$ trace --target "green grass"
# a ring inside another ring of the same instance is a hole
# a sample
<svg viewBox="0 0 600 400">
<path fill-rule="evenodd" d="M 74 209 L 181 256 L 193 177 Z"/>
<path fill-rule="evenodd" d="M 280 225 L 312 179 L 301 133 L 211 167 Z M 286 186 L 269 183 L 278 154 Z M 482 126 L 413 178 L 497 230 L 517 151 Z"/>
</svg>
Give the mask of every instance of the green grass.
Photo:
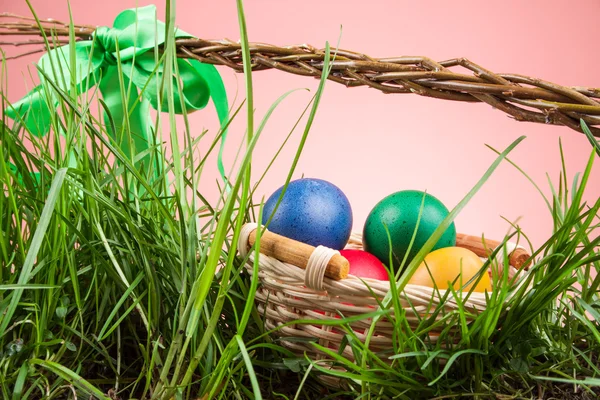
<svg viewBox="0 0 600 400">
<path fill-rule="evenodd" d="M 544 199 L 555 225 L 544 245 L 532 250 L 536 259 L 529 271 L 516 276 L 522 287 L 510 286 L 507 274 L 494 274 L 497 290 L 489 296 L 487 309 L 475 317 L 462 308 L 448 313 L 441 305 L 412 329 L 406 322 L 398 302 L 399 294 L 427 251 L 427 245 L 404 271 L 378 310 L 367 316 L 355 316 L 331 321 L 342 329 L 357 361 L 349 361 L 334 350 L 320 347 L 328 356 L 318 363 L 283 348 L 274 332 L 265 331 L 252 297 L 260 283 L 256 274 L 248 274 L 235 248 L 243 223 L 260 219 L 260 183 L 268 171 L 254 171 L 252 160 L 263 130 L 280 103 L 292 92 L 283 94 L 261 118 L 255 114 L 247 35 L 242 2 L 238 0 L 246 95 L 244 101 L 232 108 L 231 119 L 245 118 L 247 129 L 218 201 L 210 204 L 201 189 L 210 154 L 217 150 L 222 131 L 194 136 L 187 115 L 175 116 L 172 94 L 178 81 L 165 80 L 163 93 L 170 109 L 154 122 L 158 145 L 135 158 L 121 150 L 120 141 L 133 141 L 133 135 L 125 125 L 118 141 L 111 139 L 108 130 L 97 117 L 104 105 L 86 94 L 78 96 L 71 70 L 71 84 L 48 74 L 45 87 L 59 100 L 59 112 L 51 115 L 52 134 L 39 138 L 3 115 L 0 135 L 0 267 L 0 394 L 4 399 L 65 398 L 177 398 L 290 399 L 313 398 L 411 399 L 420 398 L 593 398 L 598 394 L 600 334 L 598 209 L 600 200 L 586 205 L 582 199 L 596 155 L 591 148 L 587 168 L 568 183 L 565 165 L 557 183 L 549 179 L 553 196 Z M 395 340 L 388 352 L 376 353 L 359 340 L 348 324 L 360 318 L 387 319 L 394 313 Z M 329 62 L 308 108 L 300 110 L 281 146 L 294 134 L 301 135 L 285 184 L 292 178 L 325 89 Z M 161 60 L 167 73 L 178 74 L 172 37 L 175 26 L 174 3 L 167 2 L 168 39 Z M 500 156 L 444 223 L 450 223 L 502 161 L 515 165 L 508 155 L 521 138 L 504 151 L 494 150 Z M 344 388 L 325 387 L 317 378 L 321 373 L 341 378 Z M 160 163 L 157 177 L 152 170 L 139 169 L 136 160 L 147 157 Z M 527 236 L 516 225 L 505 239 L 527 244 Z M 7 66 L 2 64 L 2 110 L 9 106 L 6 99 Z M 442 332 L 438 343 L 429 341 L 430 331 Z M 163 118 L 168 118 L 169 133 L 163 132 Z M 175 133 L 183 131 L 185 139 L 180 144 Z M 343 371 L 327 369 L 329 365 L 345 367 Z M 121 85 L 124 99 L 129 89 Z"/>
</svg>

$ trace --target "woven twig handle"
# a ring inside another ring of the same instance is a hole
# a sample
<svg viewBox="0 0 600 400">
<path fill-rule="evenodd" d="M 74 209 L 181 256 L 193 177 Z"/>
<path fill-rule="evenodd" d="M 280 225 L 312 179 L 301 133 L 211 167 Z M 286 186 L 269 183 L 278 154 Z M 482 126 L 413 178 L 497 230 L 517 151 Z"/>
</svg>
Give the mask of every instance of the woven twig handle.
<svg viewBox="0 0 600 400">
<path fill-rule="evenodd" d="M 580 118 L 586 122 L 595 136 L 600 136 L 600 88 L 568 87 L 523 75 L 494 73 L 464 58 L 459 58 L 438 62 L 426 57 L 402 57 L 374 58 L 364 54 L 345 50 L 337 50 L 329 79 L 349 87 L 366 86 L 388 93 L 413 93 L 424 96 L 466 102 L 484 102 L 518 120 L 547 124 L 564 125 L 581 133 Z M 305 76 L 320 77 L 326 52 L 306 44 L 283 47 L 260 43 L 250 43 L 253 70 L 277 69 L 286 72 Z M 227 66 L 239 72 L 243 71 L 241 45 L 230 40 L 181 39 L 176 42 L 179 57 L 196 59 L 205 63 Z M 25 36 L 40 36 L 40 28 L 29 18 L 3 13 L 0 17 L 9 22 L 0 22 L 0 35 Z M 61 44 L 68 35 L 68 24 L 54 20 L 43 21 L 41 27 L 47 35 L 54 35 L 60 39 L 57 43 Z M 76 25 L 75 34 L 79 39 L 90 39 L 95 27 Z M 40 40 L 2 41 L 0 45 L 42 45 Z M 452 71 L 452 67 L 462 67 L 467 73 Z M 20 55 L 29 54 L 45 50 L 41 48 Z"/>
<path fill-rule="evenodd" d="M 263 229 L 260 240 L 260 253 L 274 258 L 281 261 L 306 270 L 315 252 L 315 247 L 268 231 Z M 469 249 L 479 256 L 485 258 L 489 257 L 492 252 L 501 245 L 501 242 L 488 239 L 483 240 L 479 237 L 462 234 L 457 234 L 456 246 Z M 336 281 L 347 277 L 349 269 L 349 262 L 341 255 L 337 254 L 330 258 L 324 267 L 324 275 Z M 524 248 L 515 246 L 514 250 L 508 250 L 508 263 L 516 269 L 527 268 L 531 256 Z M 256 224 L 250 223 L 242 228 L 243 233 L 240 238 L 240 250 L 243 254 L 256 243 Z"/>
</svg>

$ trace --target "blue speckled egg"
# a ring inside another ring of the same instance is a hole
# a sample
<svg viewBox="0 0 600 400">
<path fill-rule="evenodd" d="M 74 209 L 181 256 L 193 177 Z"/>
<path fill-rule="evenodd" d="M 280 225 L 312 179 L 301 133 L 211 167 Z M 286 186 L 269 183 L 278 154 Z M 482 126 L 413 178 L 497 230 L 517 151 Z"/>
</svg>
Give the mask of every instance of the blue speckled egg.
<svg viewBox="0 0 600 400">
<path fill-rule="evenodd" d="M 304 178 L 290 182 L 281 202 L 268 227 L 269 231 L 315 246 L 322 245 L 333 249 L 340 250 L 345 246 L 350 236 L 353 220 L 351 206 L 345 194 L 337 187 L 331 183 L 320 179 Z M 273 211 L 283 188 L 281 187 L 269 197 L 264 206 L 262 224 L 266 223 Z"/>
</svg>

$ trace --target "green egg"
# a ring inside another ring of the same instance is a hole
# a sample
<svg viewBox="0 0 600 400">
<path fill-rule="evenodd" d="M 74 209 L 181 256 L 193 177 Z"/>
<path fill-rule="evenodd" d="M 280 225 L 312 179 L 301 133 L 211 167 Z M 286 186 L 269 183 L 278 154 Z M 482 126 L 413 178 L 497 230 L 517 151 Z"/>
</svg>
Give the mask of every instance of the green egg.
<svg viewBox="0 0 600 400">
<path fill-rule="evenodd" d="M 443 203 L 433 196 L 420 191 L 409 190 L 397 192 L 388 196 L 379 202 L 368 215 L 363 232 L 363 245 L 365 250 L 379 258 L 384 264 L 389 265 L 390 255 L 389 241 L 386 226 L 391 239 L 392 247 L 393 266 L 396 268 L 401 265 L 404 258 L 408 252 L 408 256 L 404 265 L 406 267 L 441 223 L 450 213 Z M 453 222 L 446 230 L 432 250 L 456 245 L 456 230 Z M 414 242 L 409 251 L 410 242 L 418 223 L 418 229 Z M 419 214 L 422 203 L 423 207 L 420 221 Z"/>
</svg>

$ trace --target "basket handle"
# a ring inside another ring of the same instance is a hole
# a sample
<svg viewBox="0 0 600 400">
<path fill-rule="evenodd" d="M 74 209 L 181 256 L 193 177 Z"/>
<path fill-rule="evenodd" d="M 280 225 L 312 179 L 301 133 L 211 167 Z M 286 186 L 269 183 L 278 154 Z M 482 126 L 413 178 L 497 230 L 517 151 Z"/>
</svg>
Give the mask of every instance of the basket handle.
<svg viewBox="0 0 600 400">
<path fill-rule="evenodd" d="M 303 269 L 307 268 L 308 263 L 316 248 L 312 246 L 263 229 L 261 233 L 260 246 L 260 253 L 269 256 L 286 263 L 291 264 Z M 349 269 L 349 264 L 348 260 L 339 254 L 335 254 L 329 260 L 326 266 L 324 275 L 329 278 L 335 280 L 345 279 L 348 275 Z M 249 248 L 255 245 L 256 239 L 256 227 L 248 232 L 247 236 L 248 238 L 246 243 L 241 243 L 242 246 L 245 245 Z M 243 237 L 239 239 L 245 240 Z"/>
<path fill-rule="evenodd" d="M 263 229 L 261 236 L 260 253 L 303 269 L 307 268 L 308 263 L 316 248 L 312 246 Z M 468 249 L 481 257 L 487 258 L 502 243 L 494 240 L 468 235 L 458 233 L 457 237 L 456 246 Z M 329 260 L 325 269 L 325 276 L 331 279 L 338 280 L 344 279 L 348 276 L 349 262 L 341 255 L 335 254 Z M 512 245 L 513 249 L 509 249 L 509 264 L 518 269 L 529 267 L 531 255 L 522 247 Z M 256 224 L 247 224 L 243 230 L 247 232 L 241 239 L 240 246 L 246 246 L 245 251 L 256 243 Z"/>
<path fill-rule="evenodd" d="M 459 247 L 465 248 L 472 251 L 480 257 L 488 258 L 495 249 L 502 245 L 502 242 L 489 239 L 484 239 L 481 237 L 457 233 L 456 246 Z M 507 243 L 509 264 L 518 270 L 522 268 L 527 270 L 530 264 L 530 260 L 531 256 L 525 248 Z M 497 257 L 502 257 L 503 255 L 501 251 Z"/>
</svg>

